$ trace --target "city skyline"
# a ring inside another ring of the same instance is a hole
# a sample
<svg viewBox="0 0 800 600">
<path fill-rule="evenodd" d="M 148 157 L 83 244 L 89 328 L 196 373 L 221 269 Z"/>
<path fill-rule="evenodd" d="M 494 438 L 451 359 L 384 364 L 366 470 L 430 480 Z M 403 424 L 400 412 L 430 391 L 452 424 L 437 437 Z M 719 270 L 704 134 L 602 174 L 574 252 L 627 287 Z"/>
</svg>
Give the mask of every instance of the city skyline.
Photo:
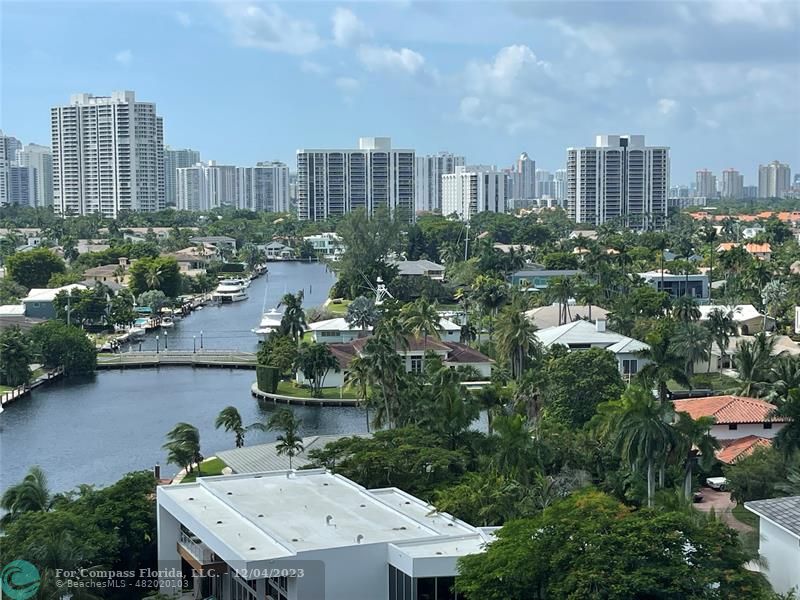
<svg viewBox="0 0 800 600">
<path fill-rule="evenodd" d="M 524 151 L 544 170 L 564 168 L 567 148 L 587 146 L 600 133 L 641 133 L 655 144 L 672 148 L 672 183 L 689 183 L 702 167 L 720 173 L 731 166 L 743 174 L 746 186 L 757 183 L 758 166 L 775 160 L 795 166 L 800 163 L 799 110 L 795 101 L 800 85 L 797 58 L 800 10 L 794 3 L 648 3 L 647 7 L 627 3 L 559 5 L 544 3 L 495 6 L 470 2 L 472 17 L 464 27 L 448 27 L 463 5 L 398 3 L 386 5 L 360 4 L 91 4 L 41 10 L 39 4 L 4 5 L 4 49 L 3 130 L 27 143 L 49 145 L 49 109 L 75 93 L 109 94 L 113 90 L 135 90 L 139 99 L 156 104 L 165 121 L 165 142 L 175 148 L 195 148 L 218 163 L 248 166 L 275 158 L 295 167 L 295 150 L 304 147 L 348 147 L 357 136 L 391 136 L 398 147 L 414 148 L 419 156 L 446 150 L 468 157 L 469 162 L 507 167 Z M 231 74 L 231 85 L 205 85 L 203 77 L 217 69 Z M 24 34 L 35 23 L 45 35 L 32 39 Z M 134 35 L 138 24 L 148 29 L 149 36 Z M 11 90 L 35 90 L 35 94 L 17 94 Z M 482 36 L 475 35 L 473 22 L 481 27 Z M 72 52 L 62 52 L 68 38 Z"/>
</svg>

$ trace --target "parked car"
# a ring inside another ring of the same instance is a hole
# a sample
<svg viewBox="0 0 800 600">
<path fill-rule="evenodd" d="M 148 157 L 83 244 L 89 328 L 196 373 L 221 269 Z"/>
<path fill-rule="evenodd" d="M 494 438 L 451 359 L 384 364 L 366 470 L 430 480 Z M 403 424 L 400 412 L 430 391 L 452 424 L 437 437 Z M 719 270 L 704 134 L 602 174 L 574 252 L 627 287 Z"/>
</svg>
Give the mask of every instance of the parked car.
<svg viewBox="0 0 800 600">
<path fill-rule="evenodd" d="M 726 490 L 727 486 L 727 479 L 724 477 L 711 477 L 706 479 L 706 484 L 711 488 L 718 491 L 722 491 Z"/>
</svg>

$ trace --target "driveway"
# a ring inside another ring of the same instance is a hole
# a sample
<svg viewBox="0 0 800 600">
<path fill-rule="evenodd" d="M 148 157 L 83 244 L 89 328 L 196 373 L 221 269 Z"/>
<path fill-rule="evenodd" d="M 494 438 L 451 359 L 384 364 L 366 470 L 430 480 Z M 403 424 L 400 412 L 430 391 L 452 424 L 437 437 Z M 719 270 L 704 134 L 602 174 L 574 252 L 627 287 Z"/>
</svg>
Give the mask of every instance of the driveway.
<svg viewBox="0 0 800 600">
<path fill-rule="evenodd" d="M 713 509 L 718 517 L 733 529 L 742 533 L 749 533 L 754 531 L 752 527 L 741 522 L 733 516 L 732 509 L 736 506 L 736 502 L 731 499 L 730 492 L 716 490 L 706 487 L 702 487 L 703 502 L 692 504 L 696 509 L 703 512 L 709 512 Z"/>
</svg>

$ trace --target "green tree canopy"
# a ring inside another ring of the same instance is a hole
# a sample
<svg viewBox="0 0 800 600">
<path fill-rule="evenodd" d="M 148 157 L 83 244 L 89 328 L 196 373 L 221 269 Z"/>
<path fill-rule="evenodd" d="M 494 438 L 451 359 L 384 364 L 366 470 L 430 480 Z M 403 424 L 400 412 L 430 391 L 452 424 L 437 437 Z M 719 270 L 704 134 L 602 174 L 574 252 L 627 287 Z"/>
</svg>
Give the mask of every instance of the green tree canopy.
<svg viewBox="0 0 800 600">
<path fill-rule="evenodd" d="M 64 261 L 49 248 L 37 248 L 32 250 L 16 253 L 7 258 L 6 265 L 8 276 L 22 286 L 28 289 L 35 288 L 45 288 L 53 274 L 65 272 L 66 268 Z"/>
<path fill-rule="evenodd" d="M 179 267 L 177 262 L 174 258 L 166 257 L 145 257 L 134 261 L 129 270 L 129 288 L 136 297 L 149 290 L 161 290 L 168 298 L 175 298 L 181 294 L 181 280 Z"/>
<path fill-rule="evenodd" d="M 66 375 L 79 375 L 93 372 L 96 367 L 97 359 L 95 346 L 82 329 L 73 325 L 68 325 L 58 321 L 51 321 L 34 326 L 29 333 L 33 342 L 34 353 L 40 357 L 44 365 L 51 368 L 63 367 Z"/>
</svg>

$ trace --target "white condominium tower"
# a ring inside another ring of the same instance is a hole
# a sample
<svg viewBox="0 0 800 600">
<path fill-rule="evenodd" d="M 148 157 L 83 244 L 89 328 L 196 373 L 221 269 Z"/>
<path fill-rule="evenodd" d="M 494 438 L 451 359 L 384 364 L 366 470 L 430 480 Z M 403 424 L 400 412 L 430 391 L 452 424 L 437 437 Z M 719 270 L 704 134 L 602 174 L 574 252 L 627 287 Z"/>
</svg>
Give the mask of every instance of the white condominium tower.
<svg viewBox="0 0 800 600">
<path fill-rule="evenodd" d="M 40 207 L 53 206 L 53 182 L 52 153 L 49 147 L 36 144 L 27 144 L 21 149 L 17 151 L 17 162 L 19 166 L 26 167 L 34 169 L 34 206 Z"/>
<path fill-rule="evenodd" d="M 256 211 L 279 212 L 289 212 L 289 169 L 283 162 L 274 162 L 258 162 L 255 167 L 237 167 L 237 200 L 236 204 L 238 208 Z"/>
<path fill-rule="evenodd" d="M 696 179 L 695 196 L 698 197 L 712 198 L 716 197 L 717 191 L 717 178 L 710 170 L 706 169 L 696 171 Z"/>
<path fill-rule="evenodd" d="M 414 186 L 415 152 L 409 149 L 393 149 L 389 137 L 359 138 L 359 149 L 302 149 L 297 151 L 297 210 L 299 219 L 316 221 L 347 214 L 358 209 L 365 209 L 370 215 L 380 208 L 387 208 L 397 219 L 412 220 L 414 213 Z"/>
<path fill-rule="evenodd" d="M 743 175 L 736 170 L 731 168 L 723 171 L 722 176 L 722 198 L 739 199 L 744 198 L 744 190 Z"/>
<path fill-rule="evenodd" d="M 81 215 L 100 212 L 105 217 L 116 218 L 121 210 L 152 211 L 163 209 L 165 205 L 165 183 L 163 141 L 163 121 L 156 113 L 156 104 L 146 102 L 137 102 L 133 91 L 118 91 L 107 97 L 98 97 L 85 93 L 72 96 L 68 105 L 51 108 L 54 205 L 56 211 L 64 215 Z"/>
<path fill-rule="evenodd" d="M 0 129 L 0 206 L 11 203 L 10 179 L 11 175 L 10 169 L 12 165 L 16 165 L 16 153 L 22 146 L 20 141 L 15 137 L 5 135 Z"/>
<path fill-rule="evenodd" d="M 168 145 L 164 152 L 165 174 L 165 201 L 167 206 L 173 206 L 177 205 L 177 169 L 191 167 L 200 162 L 200 155 L 199 151 L 188 149 L 171 149 Z"/>
<path fill-rule="evenodd" d="M 436 155 L 416 156 L 415 185 L 415 209 L 417 213 L 428 212 L 440 212 L 442 205 L 442 175 L 455 173 L 456 167 L 466 165 L 465 156 L 457 156 L 447 152 L 440 152 Z"/>
<path fill-rule="evenodd" d="M 515 166 L 512 185 L 512 192 L 515 200 L 530 200 L 536 198 L 536 181 L 535 174 L 536 170 L 535 161 L 529 158 L 526 152 L 522 152 Z"/>
<path fill-rule="evenodd" d="M 566 199 L 566 169 L 557 169 L 554 173 L 554 198 L 559 206 L 564 207 Z"/>
<path fill-rule="evenodd" d="M 667 198 L 669 186 L 669 148 L 645 146 L 644 135 L 597 135 L 595 147 L 568 148 L 567 167 L 567 208 L 569 216 L 576 222 L 597 225 L 610 221 L 622 221 L 626 226 L 639 229 L 663 227 L 667 214 Z"/>
<path fill-rule="evenodd" d="M 236 166 L 218 165 L 212 160 L 207 164 L 200 163 L 191 167 L 177 169 L 177 205 L 178 210 L 201 211 L 206 211 L 223 206 L 236 206 Z"/>
<path fill-rule="evenodd" d="M 758 189 L 758 198 L 785 198 L 791 187 L 791 170 L 788 164 L 783 164 L 776 160 L 768 164 L 759 166 Z"/>
<path fill-rule="evenodd" d="M 507 174 L 496 170 L 491 166 L 474 165 L 476 166 L 457 167 L 455 174 L 442 175 L 442 214 L 448 216 L 455 213 L 462 221 L 469 221 L 473 215 L 482 212 L 505 213 L 507 206 Z"/>
</svg>

